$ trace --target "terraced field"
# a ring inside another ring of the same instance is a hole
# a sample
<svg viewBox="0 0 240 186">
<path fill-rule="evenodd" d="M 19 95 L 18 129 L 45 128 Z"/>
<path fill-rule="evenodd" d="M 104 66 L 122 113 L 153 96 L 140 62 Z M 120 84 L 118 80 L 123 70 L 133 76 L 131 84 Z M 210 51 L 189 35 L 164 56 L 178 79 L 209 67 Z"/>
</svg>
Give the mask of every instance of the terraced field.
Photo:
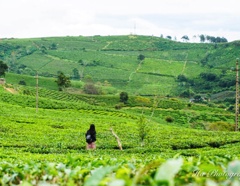
<svg viewBox="0 0 240 186">
<path fill-rule="evenodd" d="M 228 185 L 239 184 L 238 170 L 240 162 L 237 160 L 240 156 L 239 152 L 240 136 L 238 132 L 227 132 L 207 131 L 203 128 L 194 129 L 194 124 L 205 121 L 212 122 L 223 120 L 233 122 L 234 114 L 219 108 L 196 104 L 189 107 L 187 102 L 172 99 L 159 98 L 157 107 L 152 107 L 152 103 L 146 102 L 144 107 L 139 101 L 140 97 L 130 97 L 129 104 L 119 110 L 114 109 L 114 104 L 120 103 L 116 96 L 97 96 L 77 95 L 39 88 L 39 108 L 36 113 L 34 89 L 30 87 L 18 87 L 19 92 L 14 94 L 8 92 L 1 87 L 0 111 L 0 147 L 0 160 L 1 173 L 0 180 L 2 185 L 44 185 L 48 184 L 65 185 L 167 185 L 187 185 L 191 183 L 197 185 L 207 185 L 211 184 Z M 85 133 L 91 123 L 96 124 L 97 134 L 97 149 L 93 151 L 85 151 Z M 121 140 L 123 151 L 119 150 L 117 142 L 110 129 L 111 127 Z M 171 116 L 175 120 L 169 123 L 165 120 L 165 116 Z M 157 98 L 148 100 L 153 102 Z M 23 93 L 28 91 L 28 95 Z"/>
<path fill-rule="evenodd" d="M 75 37 L 20 39 L 4 39 L 0 41 L 0 59 L 9 65 L 11 71 L 6 74 L 6 84 L 0 87 L 0 185 L 38 186 L 43 185 L 126 186 L 156 186 L 160 185 L 211 186 L 235 186 L 240 185 L 240 137 L 239 132 L 234 132 L 235 115 L 233 102 L 235 87 L 231 84 L 235 74 L 232 67 L 239 52 L 239 42 L 215 44 L 211 43 L 181 43 L 156 37 L 140 36 L 103 36 L 84 37 Z M 96 127 L 97 133 L 96 150 L 86 150 L 85 133 L 93 122 Z M 60 70 L 71 79 L 72 86 L 59 91 L 56 82 L 57 75 Z M 184 93 L 192 93 L 198 96 L 204 96 L 210 99 L 199 103 L 189 102 L 190 94 L 184 98 L 175 96 Z M 84 92 L 85 87 L 89 82 L 100 90 L 98 95 L 89 95 Z M 120 101 L 120 92 L 128 93 L 128 100 L 124 103 Z M 119 139 L 123 150 L 120 150 L 118 142 L 110 129 L 112 129 Z M 80 73 L 80 79 L 74 78 L 74 71 Z M 38 88 L 36 90 L 36 76 L 38 72 Z M 20 80 L 26 84 L 21 86 Z M 145 59 L 139 59 L 140 54 Z M 224 100 L 227 96 L 229 101 Z"/>
</svg>

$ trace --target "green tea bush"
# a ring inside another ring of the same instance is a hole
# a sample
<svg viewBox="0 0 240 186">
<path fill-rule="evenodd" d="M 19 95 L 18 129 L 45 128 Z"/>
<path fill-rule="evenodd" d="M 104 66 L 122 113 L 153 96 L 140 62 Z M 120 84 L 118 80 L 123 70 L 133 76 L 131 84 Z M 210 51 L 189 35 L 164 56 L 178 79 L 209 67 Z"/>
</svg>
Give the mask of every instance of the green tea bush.
<svg viewBox="0 0 240 186">
<path fill-rule="evenodd" d="M 143 159 L 135 158 L 131 158 L 122 155 L 119 159 L 104 155 L 104 157 L 94 157 L 94 152 L 87 155 L 75 156 L 77 157 L 70 156 L 66 157 L 65 162 L 32 161 L 20 162 L 15 161 L 11 162 L 0 162 L 1 170 L 1 176 L 0 180 L 2 185 L 75 185 L 82 185 L 86 186 L 105 185 L 114 186 L 118 185 L 133 186 L 141 186 L 150 185 L 148 186 L 165 185 L 171 186 L 178 185 L 186 186 L 189 185 L 209 185 L 235 186 L 240 184 L 239 179 L 240 160 L 233 160 L 233 157 L 219 156 L 212 157 L 184 158 L 178 155 L 167 159 L 157 158 L 147 156 Z M 185 154 L 189 155 L 195 153 L 186 151 Z M 51 156 L 47 150 L 47 156 Z"/>
</svg>

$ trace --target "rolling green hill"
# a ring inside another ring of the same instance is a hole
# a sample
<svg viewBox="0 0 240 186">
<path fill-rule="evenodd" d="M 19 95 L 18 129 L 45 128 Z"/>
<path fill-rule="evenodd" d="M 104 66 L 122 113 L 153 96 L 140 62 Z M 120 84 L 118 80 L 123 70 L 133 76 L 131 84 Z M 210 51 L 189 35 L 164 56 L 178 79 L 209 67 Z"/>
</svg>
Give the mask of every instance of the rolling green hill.
<svg viewBox="0 0 240 186">
<path fill-rule="evenodd" d="M 108 82 L 111 86 L 110 91 L 105 89 L 104 94 L 118 93 L 121 91 L 125 91 L 133 95 L 181 95 L 182 92 L 192 89 L 195 94 L 204 93 L 212 94 L 228 90 L 234 90 L 233 83 L 227 83 L 234 81 L 234 76 L 235 72 L 230 70 L 235 66 L 236 57 L 239 57 L 239 41 L 228 43 L 183 43 L 169 40 L 157 37 L 145 36 L 128 36 L 118 36 L 66 37 L 46 38 L 24 39 L 2 39 L 0 42 L 0 59 L 7 63 L 13 73 L 35 76 L 37 70 L 41 77 L 56 77 L 57 73 L 60 71 L 74 79 L 77 80 L 73 70 L 77 70 L 83 83 L 88 76 L 101 87 L 104 82 Z M 218 77 L 213 81 L 206 81 L 206 79 L 201 79 L 201 73 L 213 73 Z M 179 81 L 179 75 L 186 77 L 187 81 Z M 138 55 L 144 55 L 144 60 L 138 60 Z"/>
</svg>

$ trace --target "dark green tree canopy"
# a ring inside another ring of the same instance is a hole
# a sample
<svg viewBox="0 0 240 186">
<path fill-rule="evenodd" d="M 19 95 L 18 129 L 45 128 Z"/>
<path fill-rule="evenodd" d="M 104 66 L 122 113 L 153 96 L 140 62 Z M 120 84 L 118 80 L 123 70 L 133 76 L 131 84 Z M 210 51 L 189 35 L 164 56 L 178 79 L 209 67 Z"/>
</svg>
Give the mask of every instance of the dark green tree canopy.
<svg viewBox="0 0 240 186">
<path fill-rule="evenodd" d="M 200 72 L 200 77 L 205 80 L 208 81 L 214 81 L 218 79 L 217 75 L 213 73 L 207 72 L 202 72 L 201 74 Z"/>
<path fill-rule="evenodd" d="M 5 73 L 8 69 L 7 63 L 6 65 L 3 61 L 0 61 L 0 77 L 3 76 L 5 76 Z"/>
<path fill-rule="evenodd" d="M 225 38 L 223 37 L 217 37 L 206 35 L 201 34 L 199 37 L 200 37 L 200 41 L 202 42 L 209 41 L 211 43 L 224 43 L 229 41 Z"/>
<path fill-rule="evenodd" d="M 205 37 L 202 33 L 199 37 L 200 37 L 200 41 L 203 42 L 205 42 Z"/>
<path fill-rule="evenodd" d="M 183 35 L 181 39 L 185 40 L 186 41 L 190 40 L 188 39 L 190 38 L 186 35 L 184 35 L 184 37 Z"/>
<path fill-rule="evenodd" d="M 173 38 L 170 36 L 166 36 L 166 38 L 171 40 Z"/>
<path fill-rule="evenodd" d="M 145 56 L 141 54 L 138 56 L 138 60 L 142 61 L 143 60 L 145 59 Z"/>
<path fill-rule="evenodd" d="M 187 82 L 188 80 L 186 76 L 181 74 L 179 76 L 178 74 L 177 80 L 181 82 Z"/>
<path fill-rule="evenodd" d="M 65 76 L 63 72 L 59 72 L 57 78 L 58 79 L 54 82 L 56 82 L 58 86 L 60 91 L 62 91 L 64 88 L 69 87 L 71 86 L 71 82 L 69 77 Z"/>
<path fill-rule="evenodd" d="M 120 95 L 120 102 L 124 102 L 122 103 L 126 104 L 128 100 L 128 93 L 126 92 L 121 92 Z"/>
<path fill-rule="evenodd" d="M 79 70 L 76 68 L 75 67 L 72 71 L 73 73 L 73 77 L 71 78 L 79 80 L 80 78 Z"/>
<path fill-rule="evenodd" d="M 57 44 L 56 43 L 52 43 L 50 47 L 51 50 L 56 50 L 57 48 Z"/>
</svg>

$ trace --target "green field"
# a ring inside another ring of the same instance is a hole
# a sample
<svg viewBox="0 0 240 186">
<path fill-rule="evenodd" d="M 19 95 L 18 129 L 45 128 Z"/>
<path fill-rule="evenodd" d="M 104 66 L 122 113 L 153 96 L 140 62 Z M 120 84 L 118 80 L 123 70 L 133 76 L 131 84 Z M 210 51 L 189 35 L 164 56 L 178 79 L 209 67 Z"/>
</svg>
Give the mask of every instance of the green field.
<svg viewBox="0 0 240 186">
<path fill-rule="evenodd" d="M 235 65 L 236 57 L 239 53 L 239 41 L 228 43 L 215 44 L 211 43 L 182 43 L 156 37 L 140 36 L 100 36 L 86 37 L 71 37 L 42 38 L 28 39 L 6 39 L 0 40 L 0 59 L 8 64 L 10 68 L 5 77 L 6 84 L 0 86 L 0 185 L 45 186 L 49 185 L 120 186 L 206 186 L 235 186 L 240 185 L 240 136 L 239 131 L 234 131 L 235 123 L 235 106 L 233 102 L 235 90 L 233 84 L 224 86 L 235 78 L 235 72 L 229 68 Z M 97 132 L 96 150 L 86 150 L 85 134 L 91 124 L 95 124 Z M 60 70 L 70 77 L 72 86 L 59 91 L 56 82 L 57 75 Z M 205 95 L 208 99 L 201 102 L 189 102 L 190 96 L 184 97 L 178 96 L 185 91 L 194 91 L 196 95 Z M 97 94 L 86 94 L 83 87 L 90 82 L 102 91 Z M 80 79 L 72 79 L 74 67 L 84 75 Z M 120 101 L 120 92 L 125 92 L 129 95 L 126 104 Z M 110 130 L 112 128 L 119 138 L 123 149 L 119 148 L 117 141 Z M 188 80 L 181 81 L 177 78 L 181 75 Z M 137 59 L 140 54 L 145 56 L 144 60 Z M 38 88 L 36 88 L 36 76 L 38 72 Z M 20 81 L 24 81 L 27 85 L 20 85 Z M 226 102 L 226 98 L 232 99 Z"/>
<path fill-rule="evenodd" d="M 200 73 L 214 73 L 222 79 L 217 79 L 220 83 L 225 79 L 232 80 L 234 77 L 234 73 L 231 69 L 235 67 L 235 61 L 239 54 L 239 41 L 228 43 L 183 43 L 157 37 L 145 36 L 122 36 L 62 37 L 23 39 L 4 39 L 0 41 L 0 59 L 7 63 L 10 67 L 10 72 L 21 74 L 34 76 L 37 70 L 40 76 L 45 77 L 55 77 L 59 71 L 73 78 L 73 70 L 77 69 L 82 76 L 81 81 L 84 81 L 86 77 L 91 77 L 94 83 L 102 83 L 108 80 L 115 92 L 127 91 L 131 94 L 138 95 L 159 95 L 163 96 L 170 95 L 177 96 L 188 89 L 186 86 L 180 87 L 176 77 L 183 75 L 190 79 L 194 79 L 196 88 L 192 82 L 191 84 L 196 94 L 207 93 L 212 94 L 233 89 L 232 85 L 218 87 L 218 82 L 214 82 L 215 89 L 211 88 L 205 88 L 202 83 L 197 83 Z M 145 59 L 142 61 L 137 60 L 139 55 L 144 55 Z M 165 89 L 165 91 L 159 91 L 159 89 Z M 106 93 L 111 95 L 112 91 Z"/>
<path fill-rule="evenodd" d="M 223 185 L 239 184 L 239 176 L 235 175 L 235 179 L 229 178 L 230 172 L 239 170 L 239 161 L 235 161 L 240 157 L 239 151 L 240 137 L 239 132 L 206 131 L 203 124 L 223 121 L 234 124 L 234 114 L 219 108 L 198 104 L 190 105 L 185 101 L 163 98 L 148 98 L 141 102 L 145 98 L 130 96 L 128 105 L 117 111 L 114 106 L 119 103 L 119 96 L 94 96 L 70 94 L 43 88 L 39 89 L 39 100 L 38 111 L 36 108 L 35 89 L 30 87 L 17 86 L 18 93 L 13 94 L 1 87 L 0 91 L 1 95 L 0 134 L 0 148 L 1 185 L 8 185 L 44 185 L 48 184 L 67 185 L 163 185 L 167 184 L 186 185 L 190 183 L 197 185 L 206 185 L 212 183 Z M 84 150 L 86 145 L 84 134 L 92 122 L 96 125 L 97 133 L 97 149 L 93 151 Z M 119 150 L 116 140 L 110 131 L 111 126 L 121 140 L 123 151 Z M 171 123 L 165 119 L 170 116 L 174 119 Z M 234 160 L 236 164 L 232 165 Z M 143 116 L 144 120 L 140 120 Z"/>
</svg>

